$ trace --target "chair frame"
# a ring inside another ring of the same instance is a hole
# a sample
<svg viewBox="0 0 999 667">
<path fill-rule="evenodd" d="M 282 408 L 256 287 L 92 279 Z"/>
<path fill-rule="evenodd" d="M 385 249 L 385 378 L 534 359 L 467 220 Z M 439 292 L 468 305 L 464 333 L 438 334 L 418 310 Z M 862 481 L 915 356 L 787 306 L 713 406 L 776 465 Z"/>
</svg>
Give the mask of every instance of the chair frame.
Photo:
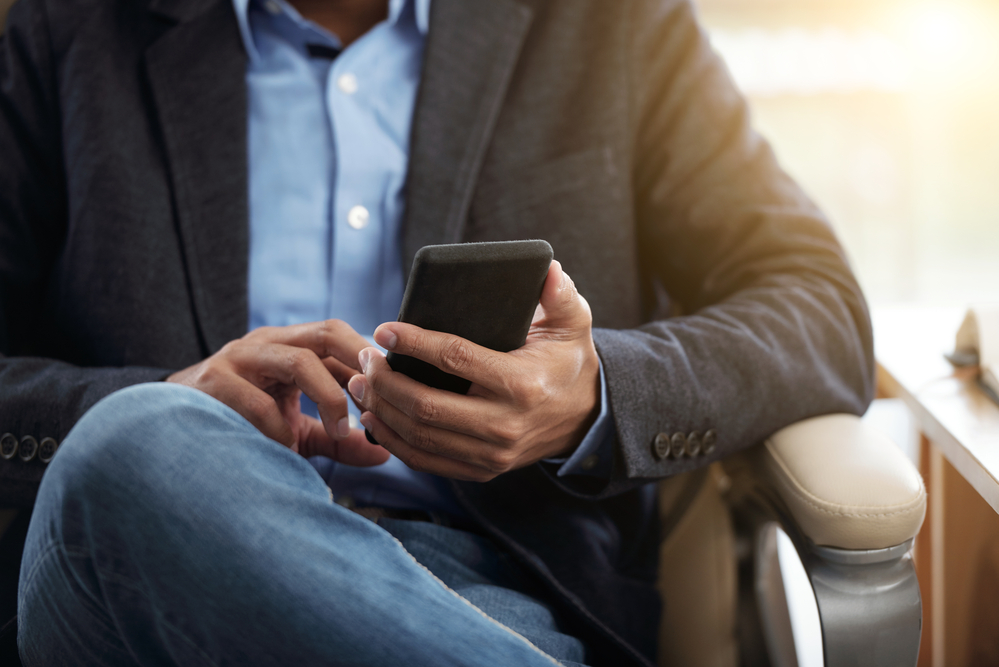
<svg viewBox="0 0 999 667">
<path fill-rule="evenodd" d="M 815 594 L 822 631 L 824 664 L 828 667 L 913 667 L 917 663 L 922 623 L 921 595 L 911 555 L 912 539 L 890 548 L 869 550 L 848 550 L 815 545 L 801 530 L 775 491 L 753 467 L 738 459 L 724 466 L 733 483 L 727 497 L 735 531 L 738 577 L 739 640 L 742 666 L 749 667 L 798 667 L 783 583 L 777 556 L 777 527 L 781 528 L 791 539 Z"/>
</svg>

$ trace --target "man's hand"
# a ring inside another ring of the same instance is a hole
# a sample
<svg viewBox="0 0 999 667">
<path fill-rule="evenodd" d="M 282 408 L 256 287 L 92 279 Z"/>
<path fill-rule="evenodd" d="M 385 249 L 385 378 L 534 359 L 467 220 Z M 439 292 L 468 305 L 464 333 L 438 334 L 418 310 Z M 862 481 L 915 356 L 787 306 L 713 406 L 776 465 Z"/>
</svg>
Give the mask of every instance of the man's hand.
<svg viewBox="0 0 999 667">
<path fill-rule="evenodd" d="M 467 396 L 430 388 L 390 369 L 384 356 L 374 348 L 362 349 L 359 360 L 364 374 L 351 377 L 347 388 L 365 411 L 360 420 L 380 443 L 413 469 L 464 480 L 487 481 L 504 472 L 572 451 L 582 440 L 599 411 L 599 362 L 591 334 L 591 314 L 588 306 L 558 262 L 552 262 L 525 346 L 509 353 L 496 352 L 451 335 L 426 330 L 400 322 L 383 324 L 375 332 L 375 341 L 384 348 L 422 360 L 473 382 Z"/>
<path fill-rule="evenodd" d="M 201 390 L 237 411 L 267 436 L 287 446 L 304 456 L 323 455 L 350 465 L 361 466 L 379 465 L 390 457 L 383 448 L 369 444 L 360 429 L 350 429 L 346 397 L 341 387 L 358 371 L 357 353 L 368 344 L 366 340 L 345 323 L 337 319 L 285 327 L 261 327 L 226 345 L 215 354 L 199 363 L 170 375 L 166 381 L 182 384 Z M 316 403 L 322 422 L 300 412 L 300 396 L 303 392 Z"/>
</svg>

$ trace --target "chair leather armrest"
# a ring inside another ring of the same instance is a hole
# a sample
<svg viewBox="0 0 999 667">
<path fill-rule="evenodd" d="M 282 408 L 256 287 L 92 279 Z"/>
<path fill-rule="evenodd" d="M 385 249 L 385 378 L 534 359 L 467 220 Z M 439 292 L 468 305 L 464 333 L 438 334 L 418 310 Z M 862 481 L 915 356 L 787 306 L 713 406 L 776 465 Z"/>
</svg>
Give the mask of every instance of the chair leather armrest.
<svg viewBox="0 0 999 667">
<path fill-rule="evenodd" d="M 798 525 L 800 531 L 817 545 L 848 549 L 881 549 L 898 545 L 915 536 L 923 522 L 926 509 L 926 491 L 921 477 L 913 464 L 891 440 L 853 415 L 837 414 L 808 419 L 778 431 L 766 441 L 760 452 L 764 480 L 779 497 Z"/>
</svg>

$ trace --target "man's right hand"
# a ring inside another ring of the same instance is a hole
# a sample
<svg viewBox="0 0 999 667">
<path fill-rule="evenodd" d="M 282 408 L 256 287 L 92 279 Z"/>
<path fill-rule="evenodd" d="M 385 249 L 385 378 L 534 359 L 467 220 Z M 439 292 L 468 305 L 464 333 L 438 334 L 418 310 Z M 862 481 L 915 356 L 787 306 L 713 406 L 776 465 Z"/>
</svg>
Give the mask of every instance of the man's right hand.
<svg viewBox="0 0 999 667">
<path fill-rule="evenodd" d="M 361 466 L 377 465 L 389 459 L 389 453 L 381 447 L 369 443 L 360 429 L 350 429 L 346 396 L 342 388 L 352 376 L 359 372 L 358 352 L 370 344 L 340 319 L 319 322 L 283 327 L 261 327 L 226 345 L 215 354 L 199 363 L 170 375 L 166 380 L 201 390 L 237 411 L 265 435 L 285 445 L 304 456 L 323 455 L 350 465 Z M 316 403 L 322 422 L 301 413 L 300 398 L 302 391 Z"/>
</svg>

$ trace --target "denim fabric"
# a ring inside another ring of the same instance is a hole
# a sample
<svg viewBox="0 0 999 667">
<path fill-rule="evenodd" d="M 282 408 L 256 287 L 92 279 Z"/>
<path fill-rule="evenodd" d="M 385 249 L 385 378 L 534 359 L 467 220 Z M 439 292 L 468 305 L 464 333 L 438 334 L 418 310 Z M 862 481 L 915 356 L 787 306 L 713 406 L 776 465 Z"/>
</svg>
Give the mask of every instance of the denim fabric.
<svg viewBox="0 0 999 667">
<path fill-rule="evenodd" d="M 424 567 L 385 529 L 331 502 L 329 489 L 307 461 L 264 436 L 234 411 L 197 390 L 169 384 L 145 384 L 122 390 L 100 401 L 72 430 L 43 479 L 26 546 L 19 591 L 20 649 L 25 665 L 430 665 L 550 665 L 556 662 L 524 637 L 528 636 L 568 664 L 583 659 L 582 644 L 557 632 L 556 619 L 543 603 L 506 585 L 530 586 L 529 579 L 485 539 L 443 527 L 388 521 L 389 527 L 425 561 Z M 493 614 L 523 632 L 518 634 L 486 614 Z M 444 585 L 441 579 L 466 594 L 468 601 Z"/>
<path fill-rule="evenodd" d="M 489 539 L 465 532 L 428 523 L 388 519 L 381 519 L 378 523 L 399 540 L 410 554 L 437 576 L 444 584 L 496 620 L 524 637 L 547 654 L 557 657 L 565 666 L 580 665 L 585 661 L 585 646 L 579 639 L 561 631 L 562 621 L 557 611 L 541 601 L 547 597 L 539 581 L 519 564 L 510 553 L 500 549 Z"/>
</svg>

